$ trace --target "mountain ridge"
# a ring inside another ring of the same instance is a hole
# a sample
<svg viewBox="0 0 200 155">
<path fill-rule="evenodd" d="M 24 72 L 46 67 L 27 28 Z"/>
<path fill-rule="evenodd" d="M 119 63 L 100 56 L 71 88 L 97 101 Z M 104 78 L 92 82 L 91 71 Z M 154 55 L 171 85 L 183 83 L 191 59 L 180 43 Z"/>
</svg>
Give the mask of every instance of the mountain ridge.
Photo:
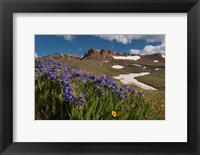
<svg viewBox="0 0 200 155">
<path fill-rule="evenodd" d="M 147 60 L 153 60 L 164 61 L 165 59 L 165 54 L 163 53 L 156 53 L 148 55 L 133 54 L 123 53 L 115 52 L 107 49 L 103 49 L 99 50 L 94 48 L 92 48 L 85 52 L 85 53 L 83 57 L 82 57 L 75 55 L 67 53 L 59 53 L 51 54 L 47 56 L 43 56 L 43 58 L 48 59 L 61 59 L 59 58 L 66 59 L 73 59 L 88 60 L 86 59 L 98 60 L 105 61 L 115 59 L 133 59 L 135 57 L 139 57 L 137 58 L 149 61 Z"/>
<path fill-rule="evenodd" d="M 154 59 L 161 61 L 159 60 L 164 60 L 165 58 L 165 54 L 163 53 L 156 53 L 148 55 L 132 54 L 124 53 L 114 52 L 110 50 L 104 49 L 98 50 L 94 48 L 93 48 L 89 50 L 85 53 L 85 54 L 82 59 L 89 59 L 102 60 L 106 61 L 104 60 L 119 59 L 127 59 L 125 58 L 129 59 L 130 57 L 130 59 L 136 56 L 141 57 L 139 58 L 146 60 L 144 59 L 156 60 Z"/>
</svg>

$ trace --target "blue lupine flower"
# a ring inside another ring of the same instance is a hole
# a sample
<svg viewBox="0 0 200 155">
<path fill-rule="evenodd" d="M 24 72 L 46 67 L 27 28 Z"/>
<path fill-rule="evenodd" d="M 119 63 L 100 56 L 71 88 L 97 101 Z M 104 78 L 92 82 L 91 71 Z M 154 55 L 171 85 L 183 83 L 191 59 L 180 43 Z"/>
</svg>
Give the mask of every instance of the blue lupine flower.
<svg viewBox="0 0 200 155">
<path fill-rule="evenodd" d="M 53 70 L 50 70 L 49 73 L 50 77 L 54 79 L 56 78 L 56 77 Z"/>
<path fill-rule="evenodd" d="M 73 101 L 74 95 L 73 97 L 73 92 L 69 90 L 64 94 L 64 98 L 69 101 Z"/>
<path fill-rule="evenodd" d="M 82 92 L 81 91 L 80 96 L 81 98 L 85 98 L 87 96 Z"/>
<path fill-rule="evenodd" d="M 104 83 L 105 77 L 104 75 L 102 76 L 97 80 L 97 84 L 102 85 Z"/>
<path fill-rule="evenodd" d="M 59 81 L 63 88 L 64 92 L 64 99 L 70 102 L 73 102 L 78 103 L 79 110 L 85 103 L 85 101 L 83 101 L 86 96 L 87 95 L 82 92 L 80 93 L 78 98 L 71 89 L 77 89 L 77 86 L 74 86 L 70 84 L 73 83 L 74 78 L 75 79 L 85 84 L 90 81 L 91 82 L 95 84 L 96 82 L 96 88 L 100 93 L 105 94 L 103 87 L 104 88 L 108 89 L 117 95 L 124 100 L 127 98 L 127 92 L 128 92 L 134 95 L 135 91 L 133 88 L 126 86 L 128 85 L 120 86 L 116 83 L 116 82 L 109 78 L 104 75 L 100 76 L 99 78 L 94 74 L 88 74 L 79 70 L 75 70 L 71 69 L 71 67 L 65 64 L 50 60 L 48 60 L 36 59 L 37 67 L 35 70 L 36 75 L 35 78 L 38 79 L 43 75 L 47 76 L 49 80 L 53 80 L 55 79 Z M 141 90 L 137 93 L 142 96 L 144 94 Z"/>
<path fill-rule="evenodd" d="M 130 87 L 129 89 L 128 87 L 128 91 L 132 94 L 136 93 L 135 92 L 135 90 L 134 89 Z"/>
<path fill-rule="evenodd" d="M 64 88 L 64 90 L 66 93 L 71 90 L 70 89 L 69 87 L 65 85 Z"/>
<path fill-rule="evenodd" d="M 93 80 L 97 79 L 96 78 L 96 75 L 91 75 L 89 78 Z"/>
<path fill-rule="evenodd" d="M 73 98 L 73 102 L 77 102 L 78 100 L 78 98 L 74 96 Z"/>
<path fill-rule="evenodd" d="M 81 110 L 81 109 L 85 104 L 85 102 L 83 101 L 81 101 L 78 106 L 78 109 Z"/>
<path fill-rule="evenodd" d="M 125 87 L 124 86 L 120 86 L 120 90 L 121 92 L 125 92 Z"/>
<path fill-rule="evenodd" d="M 44 69 L 42 64 L 40 63 L 39 62 L 38 68 L 41 73 L 44 74 Z"/>
</svg>

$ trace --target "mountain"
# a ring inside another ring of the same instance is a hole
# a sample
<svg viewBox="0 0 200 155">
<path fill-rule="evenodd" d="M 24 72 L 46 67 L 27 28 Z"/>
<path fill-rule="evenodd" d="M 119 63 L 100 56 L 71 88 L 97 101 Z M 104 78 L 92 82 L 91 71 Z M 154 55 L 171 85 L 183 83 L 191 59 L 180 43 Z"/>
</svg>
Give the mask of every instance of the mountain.
<svg viewBox="0 0 200 155">
<path fill-rule="evenodd" d="M 74 55 L 70 54 L 56 53 L 55 54 L 51 54 L 47 56 L 43 56 L 43 59 L 79 59 L 80 61 L 81 57 Z"/>
<path fill-rule="evenodd" d="M 139 62 L 144 61 L 148 62 L 150 61 L 165 62 L 165 54 L 155 53 L 156 54 L 146 55 L 132 54 L 122 53 L 114 52 L 110 50 L 105 49 L 99 50 L 92 48 L 85 53 L 83 57 L 78 56 L 71 54 L 58 53 L 47 55 L 49 56 L 44 56 L 41 58 L 46 59 L 62 59 L 71 60 L 69 59 L 75 60 L 73 59 L 80 60 L 94 60 L 107 61 L 115 59 L 118 60 L 134 60 Z"/>
<path fill-rule="evenodd" d="M 103 61 L 108 60 L 114 59 L 127 60 L 134 60 L 136 61 L 140 59 L 140 60 L 147 61 L 157 60 L 158 61 L 164 61 L 165 59 L 165 55 L 163 54 L 155 53 L 157 54 L 146 55 L 132 54 L 122 53 L 114 52 L 110 50 L 105 50 L 107 49 L 98 50 L 93 48 L 87 51 L 82 59 L 87 60 L 85 59 L 101 60 L 105 60 Z"/>
<path fill-rule="evenodd" d="M 58 61 L 62 63 L 64 63 L 73 67 L 79 68 L 81 71 L 93 74 L 97 74 L 95 75 L 100 76 L 103 74 L 115 80 L 117 80 L 112 77 L 116 77 L 122 74 L 124 75 L 132 73 L 137 74 L 144 73 L 148 72 L 150 74 L 141 77 L 137 77 L 136 79 L 159 90 L 164 90 L 165 88 L 165 54 L 159 54 L 159 53 L 148 55 L 128 54 L 124 53 L 120 53 L 114 52 L 110 50 L 98 50 L 93 48 L 93 49 L 88 50 L 83 57 L 75 56 L 77 55 L 59 53 L 53 54 L 46 56 L 35 58 L 38 59 L 48 59 Z M 116 81 L 120 82 L 122 81 L 118 80 Z"/>
<path fill-rule="evenodd" d="M 124 53 L 120 53 L 114 52 L 110 50 L 105 49 L 99 50 L 98 50 L 94 48 L 91 49 L 87 51 L 82 59 L 88 59 L 103 60 L 107 60 L 114 59 L 113 56 L 130 56 L 131 54 Z"/>
<path fill-rule="evenodd" d="M 165 54 L 161 53 L 163 54 L 157 53 L 149 55 L 142 55 L 142 59 L 146 61 L 158 60 L 159 61 L 165 61 Z"/>
</svg>

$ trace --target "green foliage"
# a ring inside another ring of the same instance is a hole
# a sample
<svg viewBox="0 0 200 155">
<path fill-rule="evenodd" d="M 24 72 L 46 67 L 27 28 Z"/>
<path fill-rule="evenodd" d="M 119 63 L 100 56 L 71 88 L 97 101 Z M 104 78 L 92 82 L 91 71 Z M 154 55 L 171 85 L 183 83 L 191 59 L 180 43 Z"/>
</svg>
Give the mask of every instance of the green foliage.
<svg viewBox="0 0 200 155">
<path fill-rule="evenodd" d="M 152 107 L 150 104 L 146 104 L 144 97 L 136 93 L 133 95 L 129 93 L 127 99 L 123 100 L 117 95 L 108 88 L 102 88 L 97 91 L 95 85 L 92 81 L 88 81 L 84 86 L 80 81 L 76 80 L 73 81 L 73 90 L 75 94 L 80 94 L 80 92 L 84 92 L 86 95 L 85 101 L 85 105 L 80 109 L 78 108 L 78 104 L 74 102 L 64 101 L 64 93 L 63 88 L 59 82 L 55 80 L 48 80 L 47 76 L 43 76 L 35 81 L 35 90 L 36 94 L 35 99 L 36 103 L 35 108 L 35 113 L 36 119 L 53 120 L 61 120 L 65 119 L 74 120 L 140 120 L 145 119 Z M 112 111 L 115 111 L 117 113 L 116 117 L 112 116 Z"/>
<path fill-rule="evenodd" d="M 164 90 L 165 88 L 165 72 L 163 71 L 156 71 L 158 72 L 154 72 L 148 75 L 137 77 L 136 78 L 137 80 L 141 82 L 151 86 L 160 90 Z"/>
<path fill-rule="evenodd" d="M 135 92 L 134 94 L 126 89 L 125 90 L 126 97 L 122 98 L 121 94 L 117 93 L 112 89 L 106 85 L 98 85 L 96 80 L 88 79 L 85 81 L 72 72 L 76 70 L 71 68 L 69 72 L 70 76 L 70 81 L 69 79 L 70 84 L 68 88 L 76 96 L 78 101 L 72 100 L 67 100 L 65 96 L 66 94 L 66 90 L 61 83 L 61 73 L 65 73 L 66 68 L 61 68 L 64 66 L 54 63 L 49 63 L 45 68 L 44 64 L 36 62 L 35 65 L 37 74 L 35 80 L 35 119 L 40 120 L 145 120 L 160 120 L 165 119 L 164 110 L 164 91 L 144 91 L 144 95 L 137 93 L 141 90 L 135 86 Z M 81 93 L 85 94 L 85 97 L 81 97 Z M 119 84 L 117 84 L 117 88 L 121 88 Z M 80 103 L 84 103 L 84 105 L 80 106 Z M 154 82 L 157 79 L 153 77 Z M 51 70 L 55 67 L 55 71 Z M 55 76 L 54 79 L 50 76 Z M 49 66 L 49 69 L 46 67 Z"/>
</svg>

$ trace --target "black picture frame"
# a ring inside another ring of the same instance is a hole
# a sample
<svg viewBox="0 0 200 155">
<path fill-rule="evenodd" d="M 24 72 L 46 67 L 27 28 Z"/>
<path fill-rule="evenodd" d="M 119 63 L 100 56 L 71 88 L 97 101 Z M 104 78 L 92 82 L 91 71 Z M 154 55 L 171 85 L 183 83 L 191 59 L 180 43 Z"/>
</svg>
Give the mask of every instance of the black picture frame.
<svg viewBox="0 0 200 155">
<path fill-rule="evenodd" d="M 200 94 L 199 96 L 200 82 L 199 80 L 200 76 L 200 44 L 199 40 L 200 36 L 200 4 L 199 0 L 114 0 L 83 0 L 85 1 L 77 0 L 0 0 L 0 150 L 1 154 L 50 154 L 100 154 L 132 154 L 136 155 L 155 154 L 168 154 L 195 155 L 200 154 Z M 187 66 L 188 72 L 187 78 L 188 94 L 188 142 L 186 143 L 105 143 L 53 143 L 55 142 L 47 143 L 20 143 L 13 142 L 13 72 L 13 13 L 50 13 L 85 12 L 91 13 L 98 12 L 121 13 L 135 12 L 140 13 L 187 13 L 187 27 L 188 25 L 187 34 L 188 38 L 187 39 L 188 46 L 187 50 L 188 58 L 188 62 Z"/>
</svg>

